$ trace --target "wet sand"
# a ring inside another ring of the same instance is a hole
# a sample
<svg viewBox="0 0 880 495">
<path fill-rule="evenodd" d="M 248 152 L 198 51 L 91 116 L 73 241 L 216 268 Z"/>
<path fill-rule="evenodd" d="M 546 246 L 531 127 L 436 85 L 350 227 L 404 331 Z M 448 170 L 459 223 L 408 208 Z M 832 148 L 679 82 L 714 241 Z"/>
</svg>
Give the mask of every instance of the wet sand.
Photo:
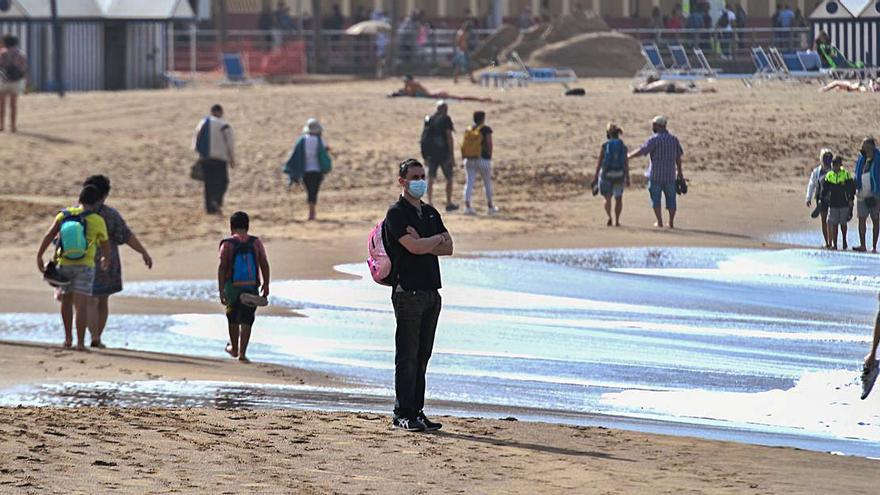
<svg viewBox="0 0 880 495">
<path fill-rule="evenodd" d="M 201 213 L 201 185 L 189 180 L 191 130 L 212 103 L 221 102 L 238 134 L 240 167 L 232 171 L 226 209 L 251 211 L 253 231 L 265 240 L 276 279 L 335 277 L 332 265 L 364 259 L 366 235 L 395 197 L 394 164 L 417 153 L 421 118 L 433 108 L 428 100 L 389 100 L 383 97 L 396 82 L 361 82 L 344 84 L 148 92 L 73 94 L 62 100 L 46 94 L 23 98 L 19 135 L 0 134 L 0 254 L 7 276 L 0 280 L 0 311 L 55 312 L 57 307 L 34 267 L 35 247 L 55 211 L 72 202 L 84 175 L 106 172 L 114 182 L 110 204 L 119 208 L 153 254 L 156 269 L 147 272 L 132 251 L 124 250 L 126 280 L 211 279 L 216 272 L 215 251 L 228 220 Z M 874 493 L 879 482 L 875 462 L 788 449 L 774 449 L 683 438 L 525 423 L 449 421 L 450 435 L 415 436 L 387 432 L 387 417 L 274 411 L 270 412 L 22 408 L 0 410 L 0 444 L 8 460 L 0 468 L 0 486 L 22 492 L 169 491 L 203 492 L 207 490 L 318 493 L 416 490 L 425 492 L 602 493 Z M 803 189 L 820 147 L 845 148 L 851 160 L 863 134 L 874 132 L 880 113 L 863 95 L 817 94 L 816 87 L 771 85 L 750 91 L 735 83 L 720 82 L 715 95 L 631 95 L 625 80 L 587 81 L 584 99 L 563 99 L 559 88 L 544 87 L 491 93 L 501 104 L 452 103 L 451 112 L 460 131 L 473 111 L 485 106 L 496 135 L 496 198 L 503 211 L 497 218 L 444 215 L 460 254 L 475 250 L 567 247 L 668 246 L 774 247 L 766 240 L 772 233 L 814 228 L 803 202 Z M 633 161 L 635 188 L 627 193 L 623 229 L 606 229 L 600 200 L 591 196 L 587 185 L 608 120 L 623 126 L 627 143 L 633 147 L 649 136 L 649 119 L 660 112 L 670 116 L 670 129 L 682 139 L 691 191 L 681 202 L 676 231 L 654 230 L 642 177 L 647 159 Z M 6 385 L 55 380 L 133 380 L 153 377 L 320 384 L 323 379 L 298 370 L 187 358 L 168 366 L 132 352 L 68 353 L 54 348 L 17 346 L 0 358 L 0 380 Z M 321 118 L 337 161 L 322 190 L 318 222 L 306 223 L 303 191 L 288 192 L 279 168 L 303 122 L 312 115 Z M 220 305 L 114 297 L 113 311 L 128 313 L 214 312 Z M 429 88 L 451 90 L 449 81 L 427 80 Z M 485 96 L 489 90 L 457 86 L 462 93 Z M 454 199 L 460 201 L 463 173 L 457 173 Z M 483 194 L 478 191 L 474 206 L 481 212 Z M 246 472 L 244 482 L 235 483 L 234 472 Z"/>
</svg>

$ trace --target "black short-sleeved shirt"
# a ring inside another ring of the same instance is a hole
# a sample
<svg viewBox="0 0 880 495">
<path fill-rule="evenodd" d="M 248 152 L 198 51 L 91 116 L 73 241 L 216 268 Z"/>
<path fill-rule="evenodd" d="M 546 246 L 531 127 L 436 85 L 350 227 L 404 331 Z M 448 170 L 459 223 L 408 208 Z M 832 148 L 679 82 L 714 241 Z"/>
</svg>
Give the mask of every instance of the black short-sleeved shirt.
<svg viewBox="0 0 880 495">
<path fill-rule="evenodd" d="M 492 159 L 492 154 L 488 146 L 488 140 L 489 136 L 493 133 L 492 129 L 488 126 L 483 126 L 480 131 L 483 139 L 482 143 L 482 147 L 481 158 L 486 159 Z"/>
<path fill-rule="evenodd" d="M 428 125 L 430 129 L 430 133 L 432 142 L 431 149 L 431 157 L 437 159 L 447 158 L 450 155 L 447 137 L 447 132 L 454 132 L 454 127 L 452 119 L 449 115 L 440 115 L 436 114 L 430 117 Z"/>
<path fill-rule="evenodd" d="M 399 200 L 388 209 L 384 223 L 388 233 L 389 251 L 398 278 L 397 283 L 402 289 L 410 291 L 419 290 L 433 290 L 441 288 L 441 281 L 438 257 L 432 254 L 414 255 L 400 244 L 399 239 L 406 235 L 408 227 L 413 227 L 422 238 L 430 237 L 447 231 L 438 211 L 430 205 L 421 203 L 421 216 L 418 209 L 401 196 Z"/>
</svg>

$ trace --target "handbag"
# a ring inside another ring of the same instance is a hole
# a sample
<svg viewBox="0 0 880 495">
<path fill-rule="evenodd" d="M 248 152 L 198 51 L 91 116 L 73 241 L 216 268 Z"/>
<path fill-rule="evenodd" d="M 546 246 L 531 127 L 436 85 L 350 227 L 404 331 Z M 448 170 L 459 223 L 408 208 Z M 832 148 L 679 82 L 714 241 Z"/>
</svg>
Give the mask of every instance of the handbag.
<svg viewBox="0 0 880 495">
<path fill-rule="evenodd" d="M 204 169 L 203 164 L 201 159 L 195 161 L 195 163 L 191 166 L 190 171 L 190 178 L 194 180 L 200 181 L 204 181 Z"/>
</svg>

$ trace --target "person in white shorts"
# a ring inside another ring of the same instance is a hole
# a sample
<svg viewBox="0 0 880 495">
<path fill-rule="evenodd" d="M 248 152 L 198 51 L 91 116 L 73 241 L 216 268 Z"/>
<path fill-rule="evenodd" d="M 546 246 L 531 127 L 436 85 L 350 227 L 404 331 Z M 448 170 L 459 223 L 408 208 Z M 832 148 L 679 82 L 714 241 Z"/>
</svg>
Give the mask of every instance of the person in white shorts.
<svg viewBox="0 0 880 495">
<path fill-rule="evenodd" d="M 27 58 L 18 46 L 20 42 L 16 36 L 8 35 L 3 38 L 4 47 L 0 52 L 0 132 L 4 131 L 6 108 L 6 102 L 9 101 L 10 113 L 10 131 L 17 132 L 17 98 L 26 90 Z"/>
<path fill-rule="evenodd" d="M 472 206 L 473 191 L 478 176 L 482 178 L 485 192 L 489 215 L 494 215 L 499 211 L 493 200 L 493 186 L 491 172 L 493 148 L 493 130 L 485 124 L 486 115 L 484 111 L 476 111 L 473 115 L 473 125 L 467 129 L 462 145 L 462 156 L 466 174 L 466 183 L 464 191 L 465 215 L 475 215 L 476 213 Z"/>
</svg>

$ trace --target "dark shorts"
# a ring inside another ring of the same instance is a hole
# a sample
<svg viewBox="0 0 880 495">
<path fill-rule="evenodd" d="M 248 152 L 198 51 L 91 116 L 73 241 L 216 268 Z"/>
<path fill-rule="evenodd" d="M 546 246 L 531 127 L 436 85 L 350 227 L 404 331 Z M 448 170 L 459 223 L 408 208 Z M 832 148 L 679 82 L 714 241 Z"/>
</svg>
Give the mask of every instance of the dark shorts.
<svg viewBox="0 0 880 495">
<path fill-rule="evenodd" d="M 253 325 L 255 319 L 256 307 L 247 306 L 241 303 L 240 298 L 241 294 L 246 293 L 258 294 L 257 287 L 248 288 L 234 287 L 228 282 L 224 289 L 227 300 L 226 313 L 227 320 L 229 324 L 236 324 Z"/>
<path fill-rule="evenodd" d="M 313 204 L 317 203 L 319 189 L 323 179 L 323 173 L 319 172 L 306 172 L 303 177 L 303 181 L 307 192 L 307 202 Z"/>
<path fill-rule="evenodd" d="M 429 176 L 432 178 L 436 178 L 438 174 L 438 169 L 442 169 L 444 177 L 450 181 L 453 177 L 453 169 L 451 156 L 439 158 L 429 157 L 426 160 L 428 167 Z"/>
<path fill-rule="evenodd" d="M 676 196 L 676 182 L 662 183 L 654 181 L 649 181 L 648 188 L 649 194 L 651 199 L 652 207 L 656 209 L 661 207 L 661 193 L 665 200 L 666 208 L 670 210 L 676 209 L 677 205 Z"/>
</svg>

